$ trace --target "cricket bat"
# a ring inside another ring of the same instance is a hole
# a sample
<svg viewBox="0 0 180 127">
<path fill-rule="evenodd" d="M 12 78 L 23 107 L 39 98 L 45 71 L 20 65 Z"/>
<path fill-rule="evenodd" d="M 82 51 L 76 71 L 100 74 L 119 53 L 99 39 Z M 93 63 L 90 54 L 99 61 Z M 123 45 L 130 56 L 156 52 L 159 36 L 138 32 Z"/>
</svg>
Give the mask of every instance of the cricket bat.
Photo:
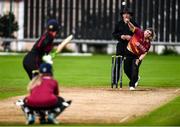
<svg viewBox="0 0 180 127">
<path fill-rule="evenodd" d="M 52 57 L 53 58 L 59 53 L 60 53 L 65 46 L 73 39 L 73 35 L 72 34 L 70 35 L 65 39 L 58 45 L 56 50 L 50 53 L 50 54 Z"/>
<path fill-rule="evenodd" d="M 53 60 L 51 59 L 55 58 L 56 55 L 61 52 L 64 47 L 72 40 L 73 36 L 74 35 L 70 35 L 60 43 L 57 47 L 57 49 L 51 52 L 50 55 L 45 55 L 42 57 L 43 61 L 47 62 L 45 63 L 53 64 Z"/>
<path fill-rule="evenodd" d="M 56 53 L 60 53 L 65 46 L 72 40 L 73 36 L 72 34 L 70 35 L 59 44 L 56 50 Z"/>
</svg>

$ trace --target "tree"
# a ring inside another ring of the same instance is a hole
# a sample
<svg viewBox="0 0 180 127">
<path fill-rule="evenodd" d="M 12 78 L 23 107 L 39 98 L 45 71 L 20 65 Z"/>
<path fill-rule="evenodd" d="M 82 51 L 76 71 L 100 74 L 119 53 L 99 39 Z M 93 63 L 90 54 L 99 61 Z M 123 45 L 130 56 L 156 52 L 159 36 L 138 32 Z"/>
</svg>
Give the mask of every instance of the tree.
<svg viewBox="0 0 180 127">
<path fill-rule="evenodd" d="M 4 14 L 6 15 L 0 16 L 0 37 L 9 38 L 15 38 L 14 33 L 16 31 L 18 31 L 18 24 L 16 20 L 15 22 L 15 15 L 13 13 L 9 12 L 8 13 Z M 8 41 L 5 41 L 2 43 L 2 47 L 3 46 L 5 51 L 9 51 L 10 49 L 10 43 L 12 42 Z"/>
</svg>

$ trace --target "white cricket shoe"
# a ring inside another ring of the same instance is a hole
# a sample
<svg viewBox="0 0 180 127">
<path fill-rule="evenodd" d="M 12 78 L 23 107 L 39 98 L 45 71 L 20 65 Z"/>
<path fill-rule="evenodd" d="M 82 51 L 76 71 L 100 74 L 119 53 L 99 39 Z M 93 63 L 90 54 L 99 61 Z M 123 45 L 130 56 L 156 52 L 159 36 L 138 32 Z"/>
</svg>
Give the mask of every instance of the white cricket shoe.
<svg viewBox="0 0 180 127">
<path fill-rule="evenodd" d="M 130 87 L 129 90 L 131 91 L 135 90 L 135 87 Z"/>
</svg>

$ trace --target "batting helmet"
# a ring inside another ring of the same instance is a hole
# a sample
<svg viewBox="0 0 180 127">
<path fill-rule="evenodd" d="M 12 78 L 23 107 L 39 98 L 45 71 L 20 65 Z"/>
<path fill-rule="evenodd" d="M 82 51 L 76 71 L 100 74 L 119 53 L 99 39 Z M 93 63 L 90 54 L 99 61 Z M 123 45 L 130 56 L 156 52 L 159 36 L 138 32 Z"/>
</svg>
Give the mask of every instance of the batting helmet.
<svg viewBox="0 0 180 127">
<path fill-rule="evenodd" d="M 52 68 L 51 64 L 46 63 L 42 63 L 40 66 L 40 70 L 39 68 L 40 73 L 52 74 Z"/>
<path fill-rule="evenodd" d="M 56 19 L 49 19 L 47 23 L 47 27 L 48 31 L 57 31 L 57 33 L 60 29 L 60 26 Z"/>
</svg>

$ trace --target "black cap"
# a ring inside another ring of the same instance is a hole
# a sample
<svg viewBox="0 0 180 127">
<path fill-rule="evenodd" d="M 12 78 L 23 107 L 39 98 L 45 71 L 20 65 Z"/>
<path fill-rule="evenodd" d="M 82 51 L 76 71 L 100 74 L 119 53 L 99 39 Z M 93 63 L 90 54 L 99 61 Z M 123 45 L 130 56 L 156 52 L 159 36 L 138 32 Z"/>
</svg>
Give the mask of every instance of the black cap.
<svg viewBox="0 0 180 127">
<path fill-rule="evenodd" d="M 47 23 L 47 27 L 48 31 L 57 31 L 57 33 L 60 29 L 60 26 L 56 19 L 49 19 Z"/>
<path fill-rule="evenodd" d="M 121 16 L 126 13 L 130 14 L 132 17 L 133 13 L 134 12 L 130 11 L 127 7 L 125 7 L 121 10 L 120 14 Z"/>
</svg>

